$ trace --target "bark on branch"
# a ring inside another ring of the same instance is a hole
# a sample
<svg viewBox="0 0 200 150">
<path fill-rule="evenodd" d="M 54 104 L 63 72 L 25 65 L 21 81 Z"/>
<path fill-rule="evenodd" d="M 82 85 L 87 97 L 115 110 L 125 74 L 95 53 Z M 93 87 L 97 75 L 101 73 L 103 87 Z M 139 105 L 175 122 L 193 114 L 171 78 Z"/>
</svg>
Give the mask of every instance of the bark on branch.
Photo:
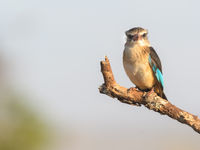
<svg viewBox="0 0 200 150">
<path fill-rule="evenodd" d="M 132 88 L 128 89 L 117 84 L 114 78 L 110 64 L 110 63 L 107 57 L 105 57 L 105 61 L 101 61 L 101 71 L 103 75 L 104 79 L 104 84 L 102 84 L 99 88 L 100 93 L 105 94 L 113 98 L 116 98 L 123 103 L 127 103 L 127 104 L 139 106 L 143 105 L 149 109 L 164 115 L 167 115 L 172 118 L 184 124 L 186 124 L 193 128 L 196 132 L 200 133 L 200 119 L 196 116 L 189 113 L 173 105 L 168 101 L 159 97 L 156 93 L 148 94 L 147 92 L 141 91 L 135 88 Z"/>
</svg>

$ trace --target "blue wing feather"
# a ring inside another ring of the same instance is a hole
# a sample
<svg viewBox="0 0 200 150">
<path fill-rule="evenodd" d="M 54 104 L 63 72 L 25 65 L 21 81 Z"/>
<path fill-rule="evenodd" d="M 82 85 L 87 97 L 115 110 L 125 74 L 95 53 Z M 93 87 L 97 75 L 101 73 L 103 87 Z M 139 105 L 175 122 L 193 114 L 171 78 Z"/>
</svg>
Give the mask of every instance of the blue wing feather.
<svg viewBox="0 0 200 150">
<path fill-rule="evenodd" d="M 149 54 L 149 63 L 157 79 L 160 84 L 161 82 L 162 87 L 164 87 L 164 83 L 163 76 L 159 68 L 156 67 L 156 64 L 153 63 L 151 59 L 151 57 Z"/>
<path fill-rule="evenodd" d="M 164 86 L 163 76 L 161 72 L 157 67 L 156 71 L 156 75 L 157 79 L 161 84 L 163 88 Z"/>
</svg>

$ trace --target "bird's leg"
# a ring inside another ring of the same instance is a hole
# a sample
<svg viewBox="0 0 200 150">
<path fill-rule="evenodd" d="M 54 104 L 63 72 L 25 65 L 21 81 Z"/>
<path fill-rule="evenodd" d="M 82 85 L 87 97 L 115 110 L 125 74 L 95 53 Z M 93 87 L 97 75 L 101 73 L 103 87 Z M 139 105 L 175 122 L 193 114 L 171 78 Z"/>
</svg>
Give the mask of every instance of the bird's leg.
<svg viewBox="0 0 200 150">
<path fill-rule="evenodd" d="M 146 96 L 150 96 L 154 91 L 154 87 L 153 86 L 149 92 L 147 92 Z"/>
</svg>

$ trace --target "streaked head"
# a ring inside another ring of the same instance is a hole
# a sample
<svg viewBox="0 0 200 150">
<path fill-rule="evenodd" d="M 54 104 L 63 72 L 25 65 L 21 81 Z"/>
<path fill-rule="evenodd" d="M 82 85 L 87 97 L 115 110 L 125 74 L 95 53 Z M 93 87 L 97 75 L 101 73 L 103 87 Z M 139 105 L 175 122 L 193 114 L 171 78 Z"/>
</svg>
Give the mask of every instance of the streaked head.
<svg viewBox="0 0 200 150">
<path fill-rule="evenodd" d="M 137 45 L 142 46 L 149 46 L 150 44 L 148 40 L 147 33 L 148 35 L 148 31 L 147 30 L 140 27 L 136 27 L 134 28 L 133 28 L 125 32 L 125 33 L 127 37 L 126 45 L 129 46 Z"/>
</svg>

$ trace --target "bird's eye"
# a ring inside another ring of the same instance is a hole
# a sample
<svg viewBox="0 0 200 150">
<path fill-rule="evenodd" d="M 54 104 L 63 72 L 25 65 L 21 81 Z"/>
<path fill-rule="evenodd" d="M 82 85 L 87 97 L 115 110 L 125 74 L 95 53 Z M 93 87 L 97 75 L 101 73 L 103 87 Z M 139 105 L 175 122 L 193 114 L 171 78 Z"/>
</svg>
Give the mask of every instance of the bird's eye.
<svg viewBox="0 0 200 150">
<path fill-rule="evenodd" d="M 134 35 L 127 35 L 127 38 L 130 40 L 137 41 L 138 39 L 138 35 L 136 34 Z"/>
<path fill-rule="evenodd" d="M 132 39 L 133 37 L 133 35 L 127 35 L 128 39 Z"/>
<path fill-rule="evenodd" d="M 147 33 L 145 33 L 141 36 L 144 37 L 148 36 L 147 35 Z"/>
</svg>

